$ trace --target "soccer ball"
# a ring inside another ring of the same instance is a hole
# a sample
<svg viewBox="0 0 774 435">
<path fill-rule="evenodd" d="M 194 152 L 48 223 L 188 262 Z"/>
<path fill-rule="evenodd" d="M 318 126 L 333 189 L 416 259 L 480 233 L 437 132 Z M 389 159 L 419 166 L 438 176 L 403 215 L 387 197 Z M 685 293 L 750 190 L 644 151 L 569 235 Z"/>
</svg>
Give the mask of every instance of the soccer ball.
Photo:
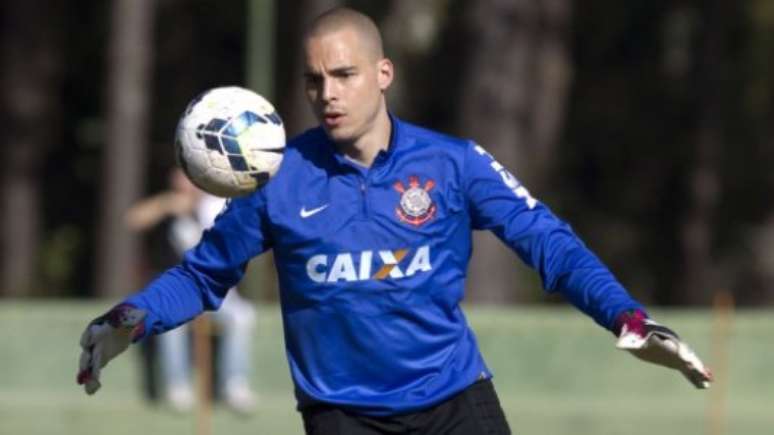
<svg viewBox="0 0 774 435">
<path fill-rule="evenodd" d="M 190 102 L 179 120 L 176 132 L 175 144 L 177 161 L 190 180 L 198 187 L 216 196 L 232 197 L 245 195 L 264 185 L 277 171 L 281 162 L 285 145 L 285 133 L 282 121 L 271 103 L 256 93 L 244 88 L 231 86 L 214 88 L 204 92 Z"/>
</svg>

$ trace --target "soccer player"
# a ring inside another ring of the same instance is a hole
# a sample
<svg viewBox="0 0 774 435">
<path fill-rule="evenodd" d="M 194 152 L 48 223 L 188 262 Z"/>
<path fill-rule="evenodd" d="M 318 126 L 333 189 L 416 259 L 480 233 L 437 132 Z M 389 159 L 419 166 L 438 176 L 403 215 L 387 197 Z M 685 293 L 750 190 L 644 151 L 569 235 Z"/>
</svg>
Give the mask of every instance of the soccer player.
<svg viewBox="0 0 774 435">
<path fill-rule="evenodd" d="M 321 125 L 289 141 L 280 170 L 265 187 L 248 196 L 234 199 L 182 262 L 90 324 L 82 336 L 79 381 L 91 395 L 99 388 L 100 368 L 134 341 L 175 328 L 206 310 L 217 310 L 227 290 L 240 280 L 249 259 L 273 248 L 278 276 L 287 355 L 298 404 L 307 434 L 504 434 L 510 431 L 474 336 L 460 308 L 471 247 L 471 230 L 490 230 L 540 273 L 546 291 L 562 293 L 572 304 L 618 336 L 618 345 L 646 360 L 680 370 L 696 387 L 707 388 L 712 376 L 674 332 L 650 320 L 646 312 L 564 223 L 542 204 L 481 146 L 407 123 L 388 112 L 384 94 L 393 79 L 393 65 L 383 54 L 380 33 L 370 18 L 348 8 L 336 8 L 316 18 L 304 36 L 306 95 Z"/>
</svg>

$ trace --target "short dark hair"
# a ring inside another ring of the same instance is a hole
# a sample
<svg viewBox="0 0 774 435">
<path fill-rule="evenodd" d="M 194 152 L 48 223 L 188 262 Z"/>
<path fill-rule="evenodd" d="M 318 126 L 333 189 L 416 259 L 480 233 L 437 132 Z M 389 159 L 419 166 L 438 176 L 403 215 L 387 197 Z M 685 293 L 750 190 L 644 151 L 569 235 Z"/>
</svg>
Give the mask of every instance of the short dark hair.
<svg viewBox="0 0 774 435">
<path fill-rule="evenodd" d="M 345 28 L 351 28 L 359 34 L 361 42 L 372 51 L 372 54 L 378 59 L 384 57 L 384 52 L 381 34 L 375 22 L 368 16 L 360 12 L 350 8 L 344 7 L 336 7 L 320 14 L 312 21 L 304 37 L 304 42 L 310 38 L 341 30 Z"/>
</svg>

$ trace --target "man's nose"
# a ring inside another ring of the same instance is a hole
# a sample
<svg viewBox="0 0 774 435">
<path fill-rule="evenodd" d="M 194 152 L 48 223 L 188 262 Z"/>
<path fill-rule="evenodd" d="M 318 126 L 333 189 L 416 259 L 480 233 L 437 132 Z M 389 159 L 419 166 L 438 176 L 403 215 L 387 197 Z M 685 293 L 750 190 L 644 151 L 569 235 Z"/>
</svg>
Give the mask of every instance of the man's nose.
<svg viewBox="0 0 774 435">
<path fill-rule="evenodd" d="M 325 79 L 322 83 L 321 96 L 322 100 L 326 102 L 330 101 L 337 98 L 333 81 L 329 79 Z"/>
</svg>

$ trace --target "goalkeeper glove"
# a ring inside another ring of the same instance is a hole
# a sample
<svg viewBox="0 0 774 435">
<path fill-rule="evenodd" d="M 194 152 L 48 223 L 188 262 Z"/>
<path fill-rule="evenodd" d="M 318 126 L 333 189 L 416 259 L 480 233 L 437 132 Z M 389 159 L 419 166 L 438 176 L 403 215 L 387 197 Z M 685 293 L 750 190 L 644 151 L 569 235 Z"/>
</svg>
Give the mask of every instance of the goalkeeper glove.
<svg viewBox="0 0 774 435">
<path fill-rule="evenodd" d="M 111 360 L 126 349 L 131 342 L 143 335 L 146 312 L 129 304 L 120 304 L 113 308 L 105 314 L 91 321 L 81 336 L 80 343 L 82 350 L 79 361 L 79 371 L 77 377 L 77 383 L 84 386 L 85 392 L 90 395 L 95 393 L 101 386 L 99 379 L 101 370 Z"/>
<path fill-rule="evenodd" d="M 628 351 L 642 360 L 678 370 L 696 387 L 702 389 L 708 388 L 713 379 L 712 374 L 688 345 L 682 341 L 674 331 L 648 318 L 645 313 L 640 310 L 631 310 L 621 314 L 616 321 L 616 330 L 618 334 L 617 347 Z"/>
</svg>

